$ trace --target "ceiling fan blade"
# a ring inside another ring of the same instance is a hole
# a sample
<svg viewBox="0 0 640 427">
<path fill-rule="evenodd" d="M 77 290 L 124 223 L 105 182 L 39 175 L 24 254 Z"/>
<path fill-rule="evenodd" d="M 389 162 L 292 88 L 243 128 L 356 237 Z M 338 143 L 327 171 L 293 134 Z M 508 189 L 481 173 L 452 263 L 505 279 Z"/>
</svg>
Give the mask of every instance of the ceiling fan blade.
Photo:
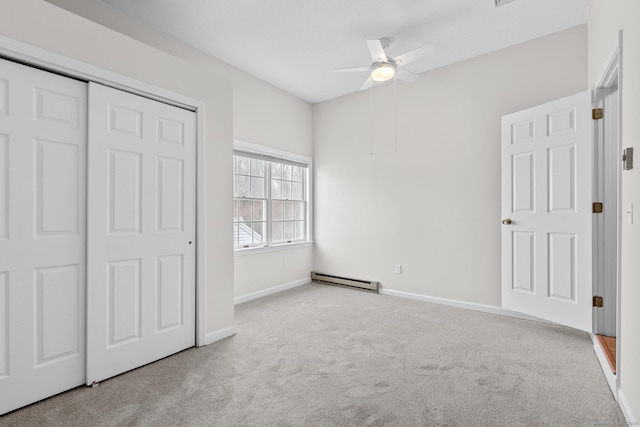
<svg viewBox="0 0 640 427">
<path fill-rule="evenodd" d="M 368 78 L 359 90 L 365 90 L 370 88 L 374 83 L 374 82 L 370 75 Z"/>
<path fill-rule="evenodd" d="M 396 73 L 396 77 L 401 80 L 409 82 L 413 82 L 417 80 L 420 76 L 404 69 L 403 69 L 398 68 Z"/>
<path fill-rule="evenodd" d="M 353 72 L 370 71 L 372 67 L 368 66 L 365 66 L 361 67 L 356 67 L 336 68 L 332 69 L 332 71 L 337 72 Z"/>
<path fill-rule="evenodd" d="M 409 51 L 394 58 L 393 57 L 393 61 L 399 66 L 403 66 L 420 58 L 424 56 L 433 49 L 433 45 L 434 44 L 430 43 Z"/>
<path fill-rule="evenodd" d="M 367 43 L 373 62 L 388 62 L 388 59 L 385 53 L 384 49 L 380 40 L 367 40 Z"/>
</svg>

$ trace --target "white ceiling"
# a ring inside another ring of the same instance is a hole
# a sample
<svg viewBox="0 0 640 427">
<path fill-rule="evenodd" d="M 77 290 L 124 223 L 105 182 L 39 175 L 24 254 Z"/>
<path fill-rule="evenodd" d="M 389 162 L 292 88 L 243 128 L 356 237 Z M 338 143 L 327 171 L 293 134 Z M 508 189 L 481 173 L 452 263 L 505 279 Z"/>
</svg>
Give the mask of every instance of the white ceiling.
<svg viewBox="0 0 640 427">
<path fill-rule="evenodd" d="M 407 70 L 419 73 L 569 28 L 586 22 L 593 0 L 516 0 L 496 8 L 493 0 L 151 0 L 101 0 L 106 3 L 174 37 L 311 103 L 319 102 L 357 91 L 368 77 L 367 72 L 349 73 L 332 72 L 333 68 L 370 65 L 371 61 L 366 44 L 367 39 L 389 38 L 392 42 L 386 51 L 392 57 L 431 42 L 435 47 L 425 58 L 406 65 Z"/>
</svg>

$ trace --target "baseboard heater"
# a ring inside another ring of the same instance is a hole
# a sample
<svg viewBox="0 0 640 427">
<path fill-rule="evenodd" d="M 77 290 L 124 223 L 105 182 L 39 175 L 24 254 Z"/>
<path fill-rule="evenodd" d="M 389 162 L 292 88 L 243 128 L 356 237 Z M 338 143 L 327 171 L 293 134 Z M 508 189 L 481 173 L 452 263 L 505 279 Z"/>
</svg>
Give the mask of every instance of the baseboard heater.
<svg viewBox="0 0 640 427">
<path fill-rule="evenodd" d="M 333 285 L 346 287 L 378 293 L 379 289 L 379 282 L 375 281 L 371 281 L 348 278 L 314 272 L 311 272 L 311 279 L 314 281 Z"/>
</svg>

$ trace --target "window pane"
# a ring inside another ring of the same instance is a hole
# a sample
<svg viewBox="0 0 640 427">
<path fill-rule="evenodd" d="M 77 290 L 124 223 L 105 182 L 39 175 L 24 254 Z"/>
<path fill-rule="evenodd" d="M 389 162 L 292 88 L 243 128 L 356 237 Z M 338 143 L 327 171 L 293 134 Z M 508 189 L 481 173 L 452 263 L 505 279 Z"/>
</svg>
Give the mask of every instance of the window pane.
<svg viewBox="0 0 640 427">
<path fill-rule="evenodd" d="M 233 174 L 236 174 L 237 172 L 237 170 L 238 156 L 233 155 Z"/>
<path fill-rule="evenodd" d="M 253 215 L 252 219 L 255 221 L 262 221 L 265 219 L 263 214 L 264 210 L 264 202 L 262 201 L 254 201 L 253 204 Z"/>
<path fill-rule="evenodd" d="M 253 244 L 251 229 L 243 224 L 238 224 L 238 230 L 239 230 L 237 242 L 237 246 L 243 247 L 251 245 Z"/>
<path fill-rule="evenodd" d="M 284 240 L 287 241 L 293 240 L 293 222 L 285 222 L 284 225 Z"/>
<path fill-rule="evenodd" d="M 254 222 L 256 223 L 252 223 L 253 237 L 253 244 L 259 244 L 264 242 L 264 233 L 263 235 L 264 223 L 262 222 Z"/>
<path fill-rule="evenodd" d="M 233 227 L 233 231 L 234 247 L 235 247 L 239 246 L 239 236 L 238 234 L 239 224 L 234 222 Z"/>
<path fill-rule="evenodd" d="M 292 191 L 291 198 L 293 200 L 302 200 L 303 193 L 302 190 L 302 183 L 294 182 L 291 185 L 291 193 Z"/>
<path fill-rule="evenodd" d="M 251 177 L 251 197 L 256 198 L 263 198 L 264 196 L 264 178 L 261 178 Z"/>
<path fill-rule="evenodd" d="M 271 163 L 271 177 L 275 179 L 281 179 L 282 177 L 282 164 L 278 163 Z"/>
<path fill-rule="evenodd" d="M 295 240 L 304 240 L 305 238 L 305 233 L 304 222 L 302 221 L 298 221 L 294 223 L 294 228 Z"/>
<path fill-rule="evenodd" d="M 237 220 L 238 214 L 238 201 L 234 199 L 233 204 L 233 215 L 234 221 Z"/>
<path fill-rule="evenodd" d="M 248 176 L 244 176 L 238 175 L 236 181 L 236 186 L 235 197 L 250 197 L 250 179 Z"/>
<path fill-rule="evenodd" d="M 240 200 L 238 203 L 238 220 L 241 222 L 247 222 L 252 220 L 252 201 Z"/>
<path fill-rule="evenodd" d="M 251 175 L 253 176 L 257 176 L 261 177 L 264 176 L 264 161 L 256 159 L 251 159 Z"/>
<path fill-rule="evenodd" d="M 291 202 L 285 202 L 284 207 L 285 205 L 284 218 L 286 220 L 292 220 L 293 218 L 293 203 Z"/>
<path fill-rule="evenodd" d="M 304 204 L 301 202 L 294 202 L 293 205 L 293 219 L 296 220 L 301 220 L 305 219 L 304 216 Z"/>
<path fill-rule="evenodd" d="M 234 234 L 237 230 L 237 237 L 233 240 L 235 240 L 235 245 L 241 247 L 248 246 L 253 244 L 253 232 L 251 227 L 252 223 L 245 220 L 234 224 Z"/>
<path fill-rule="evenodd" d="M 281 222 L 273 222 L 272 225 L 272 241 L 275 243 L 284 241 L 283 240 L 283 223 Z"/>
<path fill-rule="evenodd" d="M 291 180 L 294 181 L 298 182 L 302 182 L 302 168 L 298 166 L 292 166 L 292 176 Z"/>
<path fill-rule="evenodd" d="M 247 175 L 249 175 L 250 171 L 250 158 L 242 157 L 238 157 L 238 166 L 237 173 Z"/>
<path fill-rule="evenodd" d="M 272 219 L 275 221 L 280 221 L 284 219 L 283 210 L 283 203 L 285 202 L 279 201 L 276 201 L 272 202 Z"/>
<path fill-rule="evenodd" d="M 281 185 L 282 181 L 281 181 L 273 179 L 271 181 L 271 198 L 274 199 L 281 199 Z"/>
<path fill-rule="evenodd" d="M 291 180 L 292 174 L 292 166 L 287 164 L 283 164 L 285 165 L 282 165 L 283 175 L 283 179 L 286 180 Z"/>
<path fill-rule="evenodd" d="M 282 188 L 281 193 L 281 198 L 285 200 L 290 200 L 291 198 L 291 182 L 287 181 L 281 181 Z"/>
</svg>

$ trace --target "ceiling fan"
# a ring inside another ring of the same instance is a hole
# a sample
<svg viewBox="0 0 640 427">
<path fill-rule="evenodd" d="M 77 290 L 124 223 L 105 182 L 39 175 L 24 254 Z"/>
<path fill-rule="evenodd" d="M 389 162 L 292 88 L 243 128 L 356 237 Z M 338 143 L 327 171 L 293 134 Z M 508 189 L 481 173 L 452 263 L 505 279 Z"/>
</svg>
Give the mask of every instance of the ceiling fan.
<svg viewBox="0 0 640 427">
<path fill-rule="evenodd" d="M 392 79 L 394 76 L 401 80 L 412 82 L 418 79 L 419 76 L 401 68 L 399 68 L 422 57 L 433 48 L 433 44 L 427 44 L 392 58 L 387 57 L 385 50 L 390 45 L 390 40 L 386 38 L 376 40 L 367 40 L 367 44 L 373 62 L 370 66 L 339 68 L 333 69 L 333 71 L 340 72 L 350 72 L 369 71 L 370 75 L 363 85 L 359 90 L 363 90 L 371 87 L 374 82 L 383 82 Z"/>
</svg>

